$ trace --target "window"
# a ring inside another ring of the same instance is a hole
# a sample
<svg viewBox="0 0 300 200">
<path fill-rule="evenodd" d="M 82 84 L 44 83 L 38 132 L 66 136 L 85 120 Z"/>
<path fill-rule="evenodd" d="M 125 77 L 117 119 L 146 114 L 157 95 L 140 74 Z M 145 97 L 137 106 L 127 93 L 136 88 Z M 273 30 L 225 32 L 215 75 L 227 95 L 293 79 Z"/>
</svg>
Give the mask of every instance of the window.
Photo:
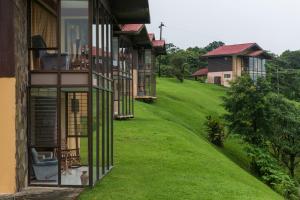
<svg viewBox="0 0 300 200">
<path fill-rule="evenodd" d="M 42 0 L 34 1 L 32 0 L 30 5 L 31 13 L 30 17 L 31 17 L 29 30 L 30 30 L 29 50 L 30 56 L 29 62 L 29 66 L 31 70 L 53 70 L 57 69 L 58 63 L 63 64 L 63 60 L 58 57 L 58 41 L 57 36 L 58 24 L 57 22 L 58 16 L 56 11 L 57 3 L 50 1 Z"/>
<path fill-rule="evenodd" d="M 259 58 L 249 57 L 249 66 L 245 68 L 248 69 L 247 71 L 252 79 L 255 81 L 256 81 L 258 77 L 261 77 L 266 75 L 266 71 L 265 67 L 266 61 L 265 59 Z"/>
<path fill-rule="evenodd" d="M 61 53 L 66 56 L 68 61 L 65 67 L 68 71 L 69 69 L 74 70 L 81 70 L 88 69 L 89 64 L 88 61 L 88 55 L 89 51 L 88 46 L 88 0 L 81 0 L 77 1 L 71 0 L 62 0 L 61 3 Z"/>
<path fill-rule="evenodd" d="M 231 74 L 224 74 L 224 78 L 228 79 L 231 78 Z"/>
</svg>

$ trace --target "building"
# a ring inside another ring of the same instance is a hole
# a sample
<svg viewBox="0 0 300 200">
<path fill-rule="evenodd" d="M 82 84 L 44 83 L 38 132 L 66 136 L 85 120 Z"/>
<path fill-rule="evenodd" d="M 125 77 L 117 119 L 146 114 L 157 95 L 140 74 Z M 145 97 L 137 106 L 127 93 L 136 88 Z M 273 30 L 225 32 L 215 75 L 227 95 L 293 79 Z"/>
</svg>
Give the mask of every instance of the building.
<svg viewBox="0 0 300 200">
<path fill-rule="evenodd" d="M 155 33 L 147 33 L 147 43 L 145 34 L 145 41 L 144 39 L 145 44 L 138 45 L 138 57 L 137 61 L 138 63 L 136 71 L 137 71 L 136 75 L 137 79 L 137 89 L 135 94 L 135 99 L 140 100 L 147 102 L 152 102 L 157 98 L 156 93 L 156 64 L 157 66 L 156 60 L 157 56 L 166 54 L 166 44 L 165 40 L 155 40 Z"/>
<path fill-rule="evenodd" d="M 133 27 L 134 29 L 135 24 L 131 25 L 126 24 L 122 25 L 116 27 L 114 32 L 113 43 L 113 68 L 114 90 L 114 113 L 115 119 L 128 119 L 134 117 L 134 108 L 133 85 L 133 56 L 134 51 L 133 47 L 134 43 L 130 35 Z"/>
<path fill-rule="evenodd" d="M 130 69 L 130 73 L 132 73 L 132 82 L 132 91 L 133 98 L 147 102 L 151 102 L 156 99 L 156 57 L 160 55 L 166 54 L 166 47 L 165 40 L 156 40 L 154 33 L 148 33 L 147 27 L 143 24 L 125 24 L 120 31 L 115 32 L 115 34 L 120 35 L 127 38 L 130 42 L 132 46 L 131 52 L 132 58 L 132 72 Z M 115 98 L 116 104 L 120 104 L 121 102 L 126 104 L 126 97 L 125 102 L 122 100 L 120 100 L 117 90 L 115 90 L 116 92 Z M 115 105 L 115 108 L 122 108 L 125 106 L 121 105 Z M 120 87 L 125 91 L 131 92 L 125 87 Z M 127 108 L 134 108 L 132 103 L 132 106 L 127 105 Z M 115 87 L 119 87 L 116 84 Z M 121 92 L 121 94 L 125 92 Z M 129 102 L 131 102 L 131 98 Z"/>
<path fill-rule="evenodd" d="M 0 25 L 5 28 L 0 29 L 0 38 L 2 42 L 0 48 L 0 130 L 1 134 L 0 149 L 0 193 L 14 193 L 28 186 L 50 186 L 54 187 L 77 186 L 92 186 L 112 169 L 113 163 L 114 147 L 113 136 L 114 98 L 113 65 L 123 69 L 119 72 L 125 74 L 124 80 L 130 80 L 130 67 L 123 67 L 130 57 L 129 51 L 131 47 L 125 38 L 118 38 L 118 52 L 113 50 L 115 45 L 114 31 L 119 29 L 119 24 L 150 23 L 150 18 L 148 0 L 130 0 L 126 1 L 118 0 L 0 0 Z M 114 59 L 118 56 L 119 62 Z"/>
<path fill-rule="evenodd" d="M 199 70 L 192 74 L 192 77 L 196 78 L 194 79 L 196 80 L 203 79 L 207 79 L 208 72 L 208 68 L 200 68 Z"/>
<path fill-rule="evenodd" d="M 255 80 L 261 76 L 265 76 L 266 72 L 265 66 L 266 60 L 271 58 L 269 54 L 264 51 L 260 46 L 255 43 L 247 43 L 245 44 L 229 45 L 225 45 L 218 48 L 204 55 L 208 60 L 208 83 L 212 83 L 221 85 L 225 86 L 229 86 L 231 81 L 242 75 L 243 72 L 248 73 L 253 80 Z"/>
</svg>

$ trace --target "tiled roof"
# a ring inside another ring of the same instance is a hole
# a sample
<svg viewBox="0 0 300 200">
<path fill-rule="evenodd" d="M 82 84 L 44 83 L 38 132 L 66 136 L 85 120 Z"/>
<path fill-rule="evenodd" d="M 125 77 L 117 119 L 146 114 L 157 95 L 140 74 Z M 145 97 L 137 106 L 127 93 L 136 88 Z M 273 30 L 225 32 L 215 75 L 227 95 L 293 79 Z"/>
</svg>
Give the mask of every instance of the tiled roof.
<svg viewBox="0 0 300 200">
<path fill-rule="evenodd" d="M 208 73 L 208 68 L 204 68 L 200 69 L 191 75 L 194 76 L 201 76 L 209 74 Z"/>
<path fill-rule="evenodd" d="M 125 24 L 126 25 L 123 25 L 121 30 L 123 31 L 121 32 L 137 32 L 141 31 L 144 26 L 144 24 Z"/>
<path fill-rule="evenodd" d="M 204 55 L 206 57 L 214 56 L 227 55 L 234 55 L 243 53 L 246 50 L 258 44 L 254 43 L 244 43 L 246 44 L 229 45 L 225 45 L 218 48 L 212 51 L 211 51 Z"/>
<path fill-rule="evenodd" d="M 154 40 L 152 41 L 153 47 L 164 47 L 165 45 L 165 40 Z"/>
</svg>

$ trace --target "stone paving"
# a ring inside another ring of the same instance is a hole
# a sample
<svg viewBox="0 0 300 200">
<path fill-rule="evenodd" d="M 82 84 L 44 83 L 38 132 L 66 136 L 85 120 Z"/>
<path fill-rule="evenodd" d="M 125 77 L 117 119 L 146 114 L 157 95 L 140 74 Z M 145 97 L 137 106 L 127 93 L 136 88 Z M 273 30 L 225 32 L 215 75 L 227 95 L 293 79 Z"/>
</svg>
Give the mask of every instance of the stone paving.
<svg viewBox="0 0 300 200">
<path fill-rule="evenodd" d="M 38 187 L 29 187 L 23 191 L 18 193 L 14 195 L 0 196 L 0 200 L 76 200 L 79 195 L 82 191 L 84 189 L 72 188 L 48 188 L 42 187 L 44 188 Z"/>
</svg>

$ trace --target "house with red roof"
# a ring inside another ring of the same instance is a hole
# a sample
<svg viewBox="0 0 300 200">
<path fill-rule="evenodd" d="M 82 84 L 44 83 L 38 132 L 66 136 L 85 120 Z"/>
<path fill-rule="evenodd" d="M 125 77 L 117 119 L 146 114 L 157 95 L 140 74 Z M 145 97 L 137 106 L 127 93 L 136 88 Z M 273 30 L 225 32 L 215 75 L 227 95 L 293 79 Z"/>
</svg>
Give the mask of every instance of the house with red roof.
<svg viewBox="0 0 300 200">
<path fill-rule="evenodd" d="M 225 45 L 218 48 L 209 52 L 202 57 L 208 58 L 208 73 L 207 75 L 208 79 L 208 83 L 219 84 L 227 87 L 230 86 L 230 81 L 234 80 L 238 77 L 242 75 L 242 73 L 248 73 L 253 80 L 255 80 L 259 77 L 266 75 L 266 70 L 265 65 L 267 59 L 271 59 L 271 56 L 256 43 L 244 43 L 246 44 Z"/>
<path fill-rule="evenodd" d="M 197 80 L 200 78 L 207 78 L 208 73 L 208 69 L 206 66 L 205 68 L 201 68 L 192 74 L 192 77 L 196 78 L 194 79 Z"/>
</svg>

